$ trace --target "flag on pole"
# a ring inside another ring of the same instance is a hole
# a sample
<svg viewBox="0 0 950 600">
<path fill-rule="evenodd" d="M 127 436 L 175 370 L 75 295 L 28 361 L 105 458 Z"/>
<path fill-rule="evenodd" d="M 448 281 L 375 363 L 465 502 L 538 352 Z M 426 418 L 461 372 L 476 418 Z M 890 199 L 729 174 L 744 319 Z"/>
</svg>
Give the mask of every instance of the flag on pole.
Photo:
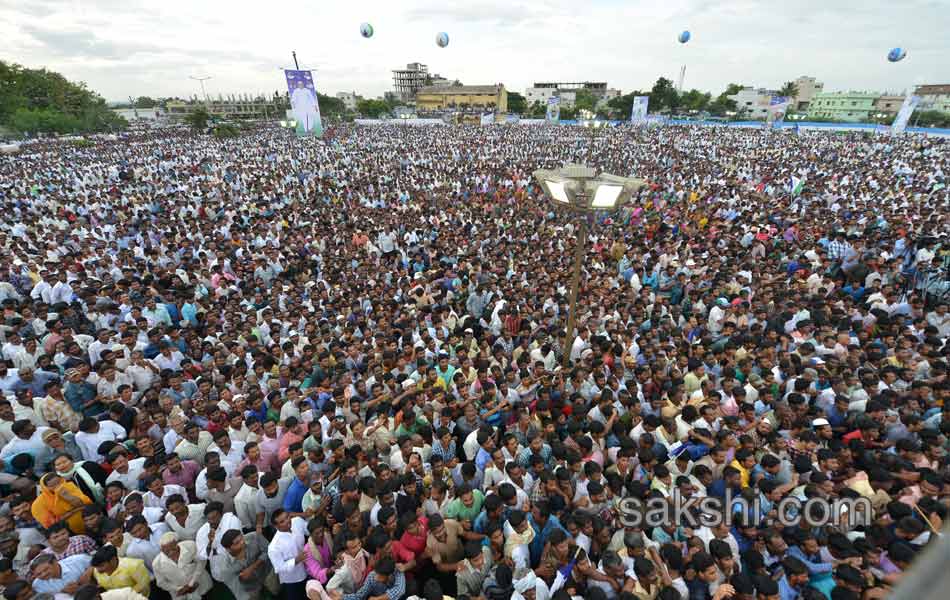
<svg viewBox="0 0 950 600">
<path fill-rule="evenodd" d="M 804 176 L 801 178 L 796 177 L 793 175 L 790 182 L 791 196 L 794 197 L 800 194 L 804 186 L 806 180 Z"/>
</svg>

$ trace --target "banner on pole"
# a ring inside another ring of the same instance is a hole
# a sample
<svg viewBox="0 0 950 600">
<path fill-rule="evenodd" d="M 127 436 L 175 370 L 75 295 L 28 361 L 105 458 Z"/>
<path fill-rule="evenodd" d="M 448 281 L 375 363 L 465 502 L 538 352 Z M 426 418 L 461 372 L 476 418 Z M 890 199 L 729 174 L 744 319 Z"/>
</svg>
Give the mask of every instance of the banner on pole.
<svg viewBox="0 0 950 600">
<path fill-rule="evenodd" d="M 560 115 L 560 111 L 559 107 L 560 103 L 560 97 L 552 96 L 547 100 L 546 120 L 549 122 L 555 123 L 559 122 Z"/>
<path fill-rule="evenodd" d="M 895 135 L 903 133 L 909 120 L 920 101 L 920 97 L 916 95 L 908 95 L 905 98 L 891 127 L 891 134 Z"/>
<path fill-rule="evenodd" d="M 284 70 L 287 83 L 291 107 L 296 123 L 296 132 L 298 136 L 311 136 L 321 137 L 323 133 L 322 123 L 317 94 L 311 71 L 303 70 Z"/>
<path fill-rule="evenodd" d="M 790 104 L 790 98 L 785 96 L 771 96 L 767 119 L 767 123 L 771 125 L 774 128 L 781 128 L 787 109 Z"/>
<path fill-rule="evenodd" d="M 484 126 L 493 124 L 495 121 L 495 117 L 494 113 L 487 113 L 482 115 L 481 114 L 480 123 L 483 127 Z"/>
<path fill-rule="evenodd" d="M 631 122 L 638 123 L 645 121 L 648 113 L 648 108 L 649 96 L 635 96 L 633 101 L 631 113 Z"/>
</svg>

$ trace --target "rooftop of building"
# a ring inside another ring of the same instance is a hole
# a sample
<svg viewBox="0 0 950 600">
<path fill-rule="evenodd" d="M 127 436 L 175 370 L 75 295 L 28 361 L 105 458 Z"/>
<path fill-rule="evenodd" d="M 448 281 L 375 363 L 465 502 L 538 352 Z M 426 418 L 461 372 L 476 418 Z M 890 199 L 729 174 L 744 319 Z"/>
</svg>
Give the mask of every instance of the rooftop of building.
<svg viewBox="0 0 950 600">
<path fill-rule="evenodd" d="M 504 87 L 500 84 L 494 85 L 477 85 L 455 86 L 431 86 L 423 87 L 418 90 L 417 94 L 437 94 L 441 95 L 474 94 L 494 94 Z"/>
<path fill-rule="evenodd" d="M 950 94 L 950 84 L 928 84 L 924 85 L 916 86 L 915 93 L 919 95 L 922 94 L 926 95 L 937 94 Z"/>
<path fill-rule="evenodd" d="M 573 88 L 581 89 L 588 88 L 607 88 L 607 82 L 600 82 L 586 81 L 584 82 L 535 82 L 532 87 L 539 88 L 561 88 L 561 87 L 570 89 Z"/>
<path fill-rule="evenodd" d="M 870 91 L 823 91 L 816 95 L 816 97 L 844 96 L 851 97 L 855 97 L 876 98 L 882 95 L 880 92 Z"/>
</svg>

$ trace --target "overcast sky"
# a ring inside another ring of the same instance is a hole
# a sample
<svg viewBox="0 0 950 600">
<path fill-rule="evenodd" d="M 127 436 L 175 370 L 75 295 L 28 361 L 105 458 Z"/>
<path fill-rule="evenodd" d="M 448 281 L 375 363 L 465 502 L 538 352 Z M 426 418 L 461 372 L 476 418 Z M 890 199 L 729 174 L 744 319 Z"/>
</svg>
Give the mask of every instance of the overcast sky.
<svg viewBox="0 0 950 600">
<path fill-rule="evenodd" d="M 504 83 L 508 89 L 521 92 L 534 81 L 604 81 L 625 91 L 649 88 L 659 75 L 676 80 L 680 65 L 687 64 L 685 86 L 719 93 L 730 82 L 774 88 L 800 75 L 817 76 L 827 90 L 903 91 L 921 83 L 950 83 L 950 2 L 946 0 L 799 0 L 787 3 L 776 0 L 585 0 L 474 0 L 463 2 L 424 0 L 273 1 L 163 0 L 0 0 L 0 60 L 53 69 L 73 80 L 82 80 L 109 100 L 121 100 L 131 96 L 190 96 L 200 89 L 188 76 L 213 76 L 206 84 L 209 93 L 272 92 L 283 86 L 280 67 L 292 67 L 291 50 L 296 50 L 302 67 L 316 70 L 318 88 L 324 93 L 353 90 L 365 96 L 377 96 L 392 88 L 391 70 L 416 61 L 428 64 L 431 71 L 467 84 Z M 885 60 L 888 49 L 897 45 L 907 48 L 907 59 L 894 65 Z M 359 35 L 359 24 L 370 21 L 377 32 L 368 41 Z M 437 32 L 446 31 L 452 40 L 445 50 L 435 46 Z M 683 28 L 692 31 L 692 41 L 682 46 L 675 39 Z"/>
</svg>

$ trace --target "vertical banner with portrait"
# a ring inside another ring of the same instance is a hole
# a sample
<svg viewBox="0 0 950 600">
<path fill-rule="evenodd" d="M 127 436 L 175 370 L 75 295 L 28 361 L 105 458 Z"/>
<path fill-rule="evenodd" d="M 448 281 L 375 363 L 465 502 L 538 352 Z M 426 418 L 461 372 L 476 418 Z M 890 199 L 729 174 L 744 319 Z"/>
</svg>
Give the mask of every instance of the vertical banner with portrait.
<svg viewBox="0 0 950 600">
<path fill-rule="evenodd" d="M 311 70 L 284 70 L 287 83 L 290 103 L 296 124 L 296 131 L 298 136 L 312 136 L 321 137 L 323 133 L 322 123 L 317 94 Z"/>
<path fill-rule="evenodd" d="M 558 123 L 560 118 L 560 97 L 553 96 L 548 98 L 547 102 L 546 119 L 549 122 L 554 123 Z"/>
<path fill-rule="evenodd" d="M 649 96 L 635 96 L 633 100 L 631 112 L 631 123 L 641 123 L 645 121 L 648 113 Z"/>
<path fill-rule="evenodd" d="M 792 98 L 784 96 L 771 96 L 766 123 L 773 128 L 777 129 L 781 128 L 788 108 Z"/>
</svg>

